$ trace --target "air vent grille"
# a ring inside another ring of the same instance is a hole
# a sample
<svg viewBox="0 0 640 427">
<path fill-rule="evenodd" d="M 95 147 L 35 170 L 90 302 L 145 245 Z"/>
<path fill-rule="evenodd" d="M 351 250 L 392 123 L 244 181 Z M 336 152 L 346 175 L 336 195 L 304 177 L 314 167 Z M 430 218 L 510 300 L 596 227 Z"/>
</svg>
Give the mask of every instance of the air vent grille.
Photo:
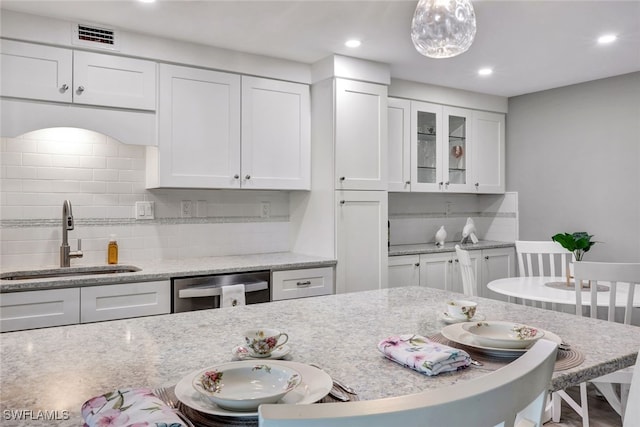
<svg viewBox="0 0 640 427">
<path fill-rule="evenodd" d="M 85 46 L 90 46 L 95 48 L 110 49 L 117 49 L 117 35 L 115 30 L 94 25 L 78 24 L 74 28 L 74 44 Z"/>
</svg>

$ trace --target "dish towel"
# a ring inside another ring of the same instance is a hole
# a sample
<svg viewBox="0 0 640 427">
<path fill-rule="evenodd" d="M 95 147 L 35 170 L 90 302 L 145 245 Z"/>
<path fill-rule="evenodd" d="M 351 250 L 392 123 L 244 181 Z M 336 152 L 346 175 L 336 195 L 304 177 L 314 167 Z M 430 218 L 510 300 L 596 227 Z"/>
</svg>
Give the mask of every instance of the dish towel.
<svg viewBox="0 0 640 427">
<path fill-rule="evenodd" d="M 90 399 L 84 403 L 81 409 L 81 413 L 85 422 L 84 427 L 128 426 L 126 427 L 141 426 L 186 427 L 172 409 L 153 394 L 151 389 L 145 388 L 122 388 Z"/>
<path fill-rule="evenodd" d="M 232 285 L 222 286 L 221 291 L 222 289 L 221 307 L 241 306 L 245 305 L 245 284 L 238 284 Z"/>
<path fill-rule="evenodd" d="M 454 371 L 469 366 L 471 362 L 469 354 L 463 350 L 457 349 L 435 342 L 431 341 L 427 338 L 413 334 L 405 334 L 407 335 L 391 336 L 381 341 L 378 345 L 378 349 L 389 359 L 429 376 L 434 376 L 444 372 Z"/>
</svg>

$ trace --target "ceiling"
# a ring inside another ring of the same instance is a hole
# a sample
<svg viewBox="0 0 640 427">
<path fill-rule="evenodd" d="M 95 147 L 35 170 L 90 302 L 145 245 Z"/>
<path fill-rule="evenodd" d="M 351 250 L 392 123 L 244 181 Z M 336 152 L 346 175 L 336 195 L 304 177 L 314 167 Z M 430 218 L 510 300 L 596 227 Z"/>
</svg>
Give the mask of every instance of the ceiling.
<svg viewBox="0 0 640 427">
<path fill-rule="evenodd" d="M 509 97 L 622 74 L 640 70 L 640 0 L 614 1 L 585 1 L 473 0 L 478 28 L 475 42 L 466 53 L 450 59 L 430 59 L 420 55 L 413 47 L 409 33 L 411 19 L 418 0 L 358 1 L 335 0 L 273 1 L 213 1 L 159 0 L 148 5 L 134 0 L 99 1 L 9 1 L 1 0 L 1 8 L 81 22 L 107 25 L 116 28 L 308 63 L 312 63 L 335 53 L 391 64 L 391 77 Z M 618 41 L 602 47 L 596 43 L 597 36 L 611 32 L 618 35 Z M 346 48 L 343 43 L 347 38 L 360 38 L 363 44 L 357 49 Z M 476 71 L 482 67 L 493 67 L 493 76 L 479 77 Z"/>
</svg>

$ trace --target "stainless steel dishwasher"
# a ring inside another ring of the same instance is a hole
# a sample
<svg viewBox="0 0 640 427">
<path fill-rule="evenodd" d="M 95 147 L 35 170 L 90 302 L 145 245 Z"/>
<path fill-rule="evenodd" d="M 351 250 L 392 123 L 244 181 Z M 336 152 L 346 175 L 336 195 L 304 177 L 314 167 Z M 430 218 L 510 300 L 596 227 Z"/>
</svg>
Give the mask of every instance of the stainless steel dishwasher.
<svg viewBox="0 0 640 427">
<path fill-rule="evenodd" d="M 219 308 L 222 294 L 222 287 L 237 284 L 245 284 L 245 298 L 246 304 L 253 304 L 271 301 L 270 282 L 270 271 L 259 271 L 257 272 L 248 272 L 216 275 L 176 278 L 172 279 L 172 313 Z"/>
</svg>

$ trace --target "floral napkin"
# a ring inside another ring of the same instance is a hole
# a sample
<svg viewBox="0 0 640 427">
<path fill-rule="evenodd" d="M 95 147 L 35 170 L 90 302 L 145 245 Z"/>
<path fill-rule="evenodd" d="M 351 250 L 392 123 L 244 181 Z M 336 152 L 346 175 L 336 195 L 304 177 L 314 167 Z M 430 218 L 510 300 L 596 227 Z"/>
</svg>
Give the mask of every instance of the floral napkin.
<svg viewBox="0 0 640 427">
<path fill-rule="evenodd" d="M 396 362 L 429 376 L 437 375 L 443 372 L 454 371 L 469 366 L 471 362 L 469 354 L 463 350 L 453 348 L 439 343 L 433 342 L 426 338 L 419 335 L 411 334 L 406 335 L 392 336 L 381 341 L 378 345 L 378 349 L 388 358 Z"/>
<path fill-rule="evenodd" d="M 109 426 L 136 427 L 148 426 L 155 427 L 185 427 L 180 418 L 175 414 L 173 410 L 152 393 L 151 389 L 143 388 L 127 388 L 116 390 L 103 395 L 97 396 L 85 402 L 80 410 L 85 421 L 84 427 L 105 427 Z"/>
</svg>

